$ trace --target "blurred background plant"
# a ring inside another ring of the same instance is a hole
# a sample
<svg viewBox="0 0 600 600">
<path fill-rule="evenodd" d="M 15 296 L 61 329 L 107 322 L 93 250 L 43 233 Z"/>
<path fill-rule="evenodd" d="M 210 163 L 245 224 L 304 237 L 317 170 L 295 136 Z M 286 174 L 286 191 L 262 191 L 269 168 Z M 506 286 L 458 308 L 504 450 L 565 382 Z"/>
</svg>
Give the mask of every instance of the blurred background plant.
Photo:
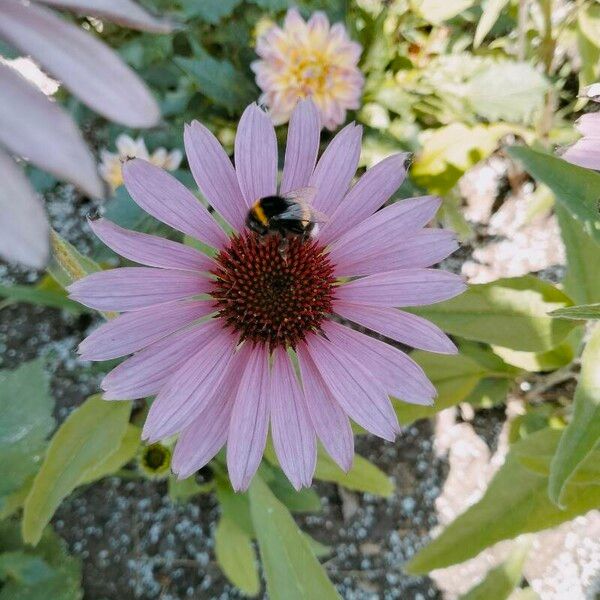
<svg viewBox="0 0 600 600">
<path fill-rule="evenodd" d="M 394 404 L 408 435 L 426 436 L 425 419 L 436 422 L 436 446 L 450 460 L 450 475 L 428 488 L 426 497 L 437 498 L 437 515 L 424 523 L 410 516 L 402 534 L 413 542 L 400 556 L 392 553 L 399 526 L 388 514 L 406 487 L 397 472 L 390 480 L 377 465 L 385 465 L 386 445 L 374 445 L 374 464 L 358 456 L 347 475 L 320 455 L 316 478 L 341 486 L 323 500 L 314 490 L 293 491 L 269 451 L 248 494 L 233 495 L 220 456 L 194 478 L 156 482 L 174 503 L 198 502 L 207 495 L 217 504 L 218 524 L 213 524 L 216 561 L 232 583 L 250 596 L 261 593 L 257 556 L 270 598 L 329 598 L 337 594 L 317 559 L 328 556 L 327 565 L 343 597 L 410 596 L 417 589 L 437 593 L 420 575 L 429 574 L 449 598 L 514 598 L 588 599 L 598 593 L 599 569 L 592 559 L 575 576 L 577 586 L 550 591 L 539 566 L 544 543 L 537 532 L 568 523 L 600 506 L 599 440 L 600 436 L 600 259 L 600 174 L 565 162 L 559 154 L 579 137 L 573 123 L 583 112 L 598 110 L 584 90 L 600 78 L 600 5 L 595 1 L 543 0 L 307 0 L 294 3 L 306 18 L 314 10 L 324 10 L 332 22 L 343 22 L 363 48 L 360 67 L 366 79 L 361 108 L 352 116 L 366 127 L 360 164 L 366 167 L 399 150 L 415 153 L 410 176 L 394 200 L 429 192 L 443 197 L 442 221 L 458 231 L 464 247 L 442 267 L 464 273 L 472 285 L 461 297 L 416 311 L 452 335 L 461 352 L 452 357 L 412 352 L 440 392 L 434 408 Z M 0 463 L 6 476 L 0 489 L 0 598 L 11 598 L 16 585 L 36 599 L 37 586 L 64 585 L 64 598 L 79 598 L 79 559 L 70 558 L 48 526 L 62 501 L 109 474 L 133 483 L 156 477 L 171 451 L 140 447 L 139 430 L 147 405 L 112 404 L 89 395 L 110 366 L 77 368 L 77 377 L 90 382 L 84 395 L 78 390 L 60 413 L 54 409 L 45 373 L 58 363 L 54 356 L 22 364 L 24 354 L 5 357 L 0 384 L 0 405 L 5 416 L 0 427 Z M 110 122 L 60 89 L 54 98 L 84 132 L 96 154 L 121 146 L 124 135 L 152 156 L 182 149 L 183 124 L 198 118 L 232 151 L 236 123 L 244 107 L 260 95 L 251 68 L 257 36 L 283 17 L 291 2 L 282 0 L 146 0 L 147 14 L 163 14 L 181 26 L 160 34 L 118 27 L 98 9 L 89 17 L 68 17 L 73 25 L 112 48 L 151 89 L 163 118 L 147 132 L 109 112 Z M 154 233 L 162 228 L 131 201 L 124 187 L 114 186 L 107 200 L 80 194 L 57 182 L 54 176 L 80 182 L 30 155 L 31 161 L 52 174 L 26 166 L 31 183 L 50 200 L 52 256 L 46 273 L 6 270 L 0 290 L 7 322 L 27 303 L 45 307 L 35 314 L 41 322 L 58 309 L 72 338 L 66 354 L 102 318 L 65 297 L 64 286 L 87 273 L 117 264 L 117 257 L 92 239 L 82 216 L 98 209 L 121 226 Z M 388 513 L 387 529 L 357 523 L 388 549 L 387 555 L 358 537 L 363 558 L 354 569 L 339 569 L 350 549 L 317 527 L 313 533 L 330 548 L 301 532 L 290 514 L 326 512 L 337 497 L 348 520 L 357 512 L 355 492 L 367 493 L 365 504 Z M 473 430 L 480 423 L 495 424 L 492 459 L 463 464 L 451 436 Z M 587 515 L 588 538 L 577 537 L 575 544 L 591 544 L 599 525 L 597 511 Z M 181 181 L 195 188 L 186 165 L 167 163 Z M 29 49 L 16 45 L 0 51 L 9 60 Z M 530 544 L 496 544 L 528 533 Z M 84 3 L 46 0 L 46 4 L 77 9 Z M 44 123 L 39 144 L 49 144 L 52 132 Z M 444 530 L 426 545 L 436 520 Z M 14 154 L 28 155 L 10 144 L 0 135 L 0 141 Z M 191 557 L 189 567 L 201 572 L 205 566 Z M 12 7 L 17 0 L 0 0 L 0 17 L 5 6 Z M 447 499 L 451 484 L 460 499 Z M 401 475 L 419 480 L 419 471 Z M 276 130 L 282 143 L 287 128 Z M 32 356 L 46 352 L 40 343 Z M 387 498 L 368 505 L 371 496 Z"/>
</svg>

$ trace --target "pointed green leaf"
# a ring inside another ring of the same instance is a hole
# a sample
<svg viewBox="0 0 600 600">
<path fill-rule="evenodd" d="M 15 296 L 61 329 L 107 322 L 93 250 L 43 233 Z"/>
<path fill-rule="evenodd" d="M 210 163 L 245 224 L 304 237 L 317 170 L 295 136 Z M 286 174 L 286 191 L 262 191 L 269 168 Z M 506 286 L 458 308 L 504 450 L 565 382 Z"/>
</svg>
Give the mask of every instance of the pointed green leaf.
<svg viewBox="0 0 600 600">
<path fill-rule="evenodd" d="M 442 533 L 415 555 L 405 569 L 412 574 L 420 574 L 459 563 L 474 557 L 486 548 L 500 541 L 513 538 L 524 533 L 535 532 L 561 524 L 598 507 L 600 503 L 600 485 L 567 485 L 563 498 L 565 509 L 561 510 L 549 500 L 547 490 L 548 478 L 532 471 L 522 464 L 519 455 L 525 447 L 528 454 L 534 454 L 537 446 L 548 449 L 548 436 L 555 435 L 553 431 L 547 429 L 535 433 L 512 446 L 504 464 L 495 475 L 482 498 L 448 525 Z"/>
<path fill-rule="evenodd" d="M 74 314 L 80 314 L 89 310 L 82 305 L 69 299 L 64 292 L 40 289 L 34 286 L 16 285 L 5 286 L 0 284 L 0 297 L 5 298 L 9 301 L 20 302 L 41 306 L 65 310 Z"/>
<path fill-rule="evenodd" d="M 215 534 L 215 552 L 218 563 L 229 580 L 244 593 L 251 596 L 256 596 L 260 590 L 260 584 L 255 551 L 249 536 L 245 533 L 230 519 L 226 517 L 222 517 L 219 522 Z"/>
<path fill-rule="evenodd" d="M 504 562 L 497 567 L 489 571 L 484 580 L 468 592 L 461 596 L 459 600 L 506 600 L 520 583 L 522 576 L 523 566 L 529 550 L 529 544 L 524 543 L 518 545 Z"/>
<path fill-rule="evenodd" d="M 549 481 L 549 495 L 553 502 L 562 506 L 562 499 L 566 484 L 579 465 L 583 462 L 598 445 L 600 441 L 600 325 L 596 325 L 594 331 L 583 352 L 581 371 L 574 399 L 574 411 L 570 422 L 563 432 L 551 466 Z"/>
<path fill-rule="evenodd" d="M 55 231 L 51 230 L 50 237 L 52 253 L 52 259 L 48 271 L 62 287 L 66 287 L 75 281 L 91 273 L 100 271 L 101 267 L 91 259 L 80 253 L 74 246 L 64 239 Z"/>
<path fill-rule="evenodd" d="M 303 535 L 287 508 L 277 499 L 258 474 L 250 486 L 249 492 L 251 516 L 256 534 L 267 585 L 267 591 L 271 600 L 331 600 L 340 598 L 333 585 L 315 556 L 308 541 Z"/>
<path fill-rule="evenodd" d="M 523 351 L 536 352 L 550 350 L 560 343 L 577 324 L 554 319 L 547 314 L 553 310 L 572 305 L 570 298 L 550 283 L 529 275 L 522 277 L 500 279 L 490 283 L 472 285 L 461 295 L 448 301 L 417 308 L 411 308 L 410 311 L 429 319 L 449 333 L 469 339 Z"/>
<path fill-rule="evenodd" d="M 320 480 L 334 482 L 348 489 L 356 491 L 369 493 L 380 496 L 389 497 L 394 491 L 394 486 L 390 478 L 382 471 L 371 462 L 359 455 L 355 454 L 353 464 L 350 470 L 346 473 L 319 447 L 317 464 L 315 474 L 315 478 Z"/>
<path fill-rule="evenodd" d="M 474 48 L 478 48 L 483 40 L 490 31 L 498 19 L 504 7 L 508 4 L 509 0 L 488 0 L 484 8 L 476 29 L 473 44 Z"/>
<path fill-rule="evenodd" d="M 586 319 L 591 320 L 596 320 L 600 319 L 600 303 L 593 304 L 579 305 L 556 310 L 549 313 L 552 317 L 577 320 L 582 320 Z"/>
<path fill-rule="evenodd" d="M 546 184 L 554 193 L 557 199 L 582 226 L 585 232 L 600 243 L 600 214 L 598 210 L 598 200 L 600 196 L 600 173 L 574 165 L 554 156 L 533 150 L 527 147 L 513 146 L 508 151 L 512 157 L 522 162 L 525 168 L 532 176 Z"/>
<path fill-rule="evenodd" d="M 78 408 L 71 413 L 52 438 L 40 469 L 35 478 L 30 492 L 25 502 L 22 527 L 23 539 L 28 543 L 35 545 L 39 541 L 43 531 L 61 502 L 79 483 L 86 473 L 102 464 L 110 454 L 115 452 L 124 436 L 128 424 L 131 407 L 131 402 L 106 402 L 98 395 L 89 398 Z"/>
</svg>

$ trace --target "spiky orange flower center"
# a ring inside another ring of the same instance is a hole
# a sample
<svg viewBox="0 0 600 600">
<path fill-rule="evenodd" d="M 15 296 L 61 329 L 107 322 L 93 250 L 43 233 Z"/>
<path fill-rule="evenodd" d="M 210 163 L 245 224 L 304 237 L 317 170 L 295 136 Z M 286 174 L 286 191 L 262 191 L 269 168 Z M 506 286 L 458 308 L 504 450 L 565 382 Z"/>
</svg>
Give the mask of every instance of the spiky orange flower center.
<svg viewBox="0 0 600 600">
<path fill-rule="evenodd" d="M 294 346 L 311 331 L 318 331 L 322 322 L 331 313 L 335 279 L 332 266 L 324 248 L 313 240 L 303 240 L 296 236 L 285 240 L 278 235 L 261 237 L 253 233 L 246 233 L 232 238 L 228 247 L 220 252 L 216 259 L 218 266 L 213 273 L 216 277 L 211 294 L 215 300 L 220 317 L 240 335 L 240 339 L 267 344 L 271 349 L 277 346 Z"/>
</svg>

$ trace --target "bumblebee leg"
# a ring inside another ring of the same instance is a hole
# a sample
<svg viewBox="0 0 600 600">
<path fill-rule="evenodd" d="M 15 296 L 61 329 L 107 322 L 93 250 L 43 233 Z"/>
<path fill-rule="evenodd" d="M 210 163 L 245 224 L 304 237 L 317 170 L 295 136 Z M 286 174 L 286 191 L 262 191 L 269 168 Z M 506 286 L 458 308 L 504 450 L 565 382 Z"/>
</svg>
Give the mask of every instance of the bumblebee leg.
<svg viewBox="0 0 600 600">
<path fill-rule="evenodd" d="M 289 243 L 288 239 L 285 235 L 280 235 L 280 241 L 278 250 L 285 263 L 287 263 L 287 251 Z"/>
</svg>

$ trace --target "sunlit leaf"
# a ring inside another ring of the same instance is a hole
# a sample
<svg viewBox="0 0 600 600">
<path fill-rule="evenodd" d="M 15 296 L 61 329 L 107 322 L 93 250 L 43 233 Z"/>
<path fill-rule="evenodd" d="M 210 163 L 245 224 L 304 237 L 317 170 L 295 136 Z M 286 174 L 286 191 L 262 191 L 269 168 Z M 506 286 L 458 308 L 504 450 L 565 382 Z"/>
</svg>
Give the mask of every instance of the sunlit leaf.
<svg viewBox="0 0 600 600">
<path fill-rule="evenodd" d="M 498 280 L 490 283 L 470 285 L 466 292 L 451 300 L 427 306 L 409 309 L 410 311 L 429 319 L 449 333 L 473 340 L 529 352 L 547 351 L 558 345 L 577 324 L 553 318 L 547 314 L 553 310 L 572 305 L 572 301 L 561 291 L 550 283 L 531 276 L 525 276 Z"/>
<path fill-rule="evenodd" d="M 556 504 L 563 505 L 562 499 L 566 484 L 579 465 L 588 457 L 600 441 L 600 326 L 596 325 L 592 336 L 588 342 L 582 356 L 581 371 L 574 399 L 573 415 L 570 422 L 565 429 L 557 448 L 555 457 L 552 462 L 549 483 L 549 496 Z"/>
<path fill-rule="evenodd" d="M 543 430 L 512 446 L 504 464 L 498 471 L 490 483 L 483 497 L 446 527 L 439 536 L 417 553 L 407 566 L 406 571 L 412 574 L 419 574 L 465 561 L 477 555 L 486 548 L 502 540 L 511 539 L 523 533 L 535 532 L 558 525 L 596 508 L 600 502 L 600 484 L 580 485 L 567 485 L 563 498 L 564 510 L 559 509 L 547 496 L 548 478 L 529 469 L 522 464 L 518 456 L 524 445 L 529 453 L 535 453 L 536 444 L 547 450 L 547 430 Z"/>
<path fill-rule="evenodd" d="M 19 490 L 38 469 L 46 444 L 46 440 L 54 425 L 52 414 L 54 402 L 50 394 L 48 378 L 44 370 L 43 360 L 35 360 L 24 364 L 12 371 L 6 370 L 0 371 L 0 469 L 0 512 L 4 509 L 4 503 L 9 501 L 8 497 Z"/>
<path fill-rule="evenodd" d="M 522 162 L 525 168 L 532 176 L 546 184 L 554 193 L 558 202 L 566 208 L 569 212 L 582 226 L 587 234 L 600 243 L 600 214 L 598 210 L 598 200 L 600 196 L 600 174 L 588 169 L 571 164 L 557 157 L 520 146 L 512 146 L 508 151 L 512 157 Z"/>
<path fill-rule="evenodd" d="M 73 412 L 69 416 L 56 432 L 49 445 L 42 465 L 35 478 L 30 492 L 25 502 L 22 528 L 23 538 L 27 543 L 36 544 L 61 501 L 74 489 L 90 470 L 98 468 L 119 446 L 127 428 L 131 406 L 130 402 L 109 402 L 102 400 L 100 396 L 92 396 Z"/>
<path fill-rule="evenodd" d="M 430 23 L 437 25 L 456 16 L 473 5 L 473 0 L 411 0 L 411 7 L 417 14 Z"/>
<path fill-rule="evenodd" d="M 504 7 L 508 4 L 509 0 L 488 0 L 484 7 L 482 14 L 476 28 L 473 44 L 475 48 L 479 47 L 483 40 L 490 31 L 498 19 Z"/>
<path fill-rule="evenodd" d="M 296 524 L 292 516 L 283 504 L 277 500 L 265 482 L 257 474 L 254 478 L 249 490 L 250 505 L 252 520 L 256 533 L 267 586 L 267 591 L 271 600 L 324 600 L 340 598 L 333 585 L 315 556 L 309 543 Z"/>
<path fill-rule="evenodd" d="M 461 596 L 459 600 L 506 600 L 521 581 L 522 577 L 523 566 L 529 550 L 529 545 L 525 543 L 518 545 L 511 553 L 505 561 L 498 566 L 490 570 L 482 581 L 468 592 Z"/>
<path fill-rule="evenodd" d="M 230 519 L 223 516 L 219 521 L 215 534 L 215 552 L 217 560 L 224 573 L 230 581 L 247 595 L 256 596 L 260 590 L 260 584 L 256 556 L 251 538 Z"/>
</svg>

